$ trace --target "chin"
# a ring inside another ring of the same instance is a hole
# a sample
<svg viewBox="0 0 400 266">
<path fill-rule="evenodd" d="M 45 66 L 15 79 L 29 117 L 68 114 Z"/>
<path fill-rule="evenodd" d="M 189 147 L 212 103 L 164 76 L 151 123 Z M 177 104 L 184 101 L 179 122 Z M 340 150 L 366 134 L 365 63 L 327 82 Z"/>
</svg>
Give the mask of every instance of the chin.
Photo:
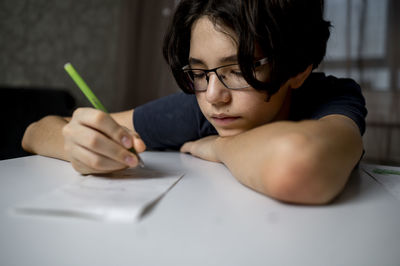
<svg viewBox="0 0 400 266">
<path fill-rule="evenodd" d="M 242 133 L 246 131 L 247 130 L 239 129 L 226 129 L 216 128 L 217 131 L 219 136 L 222 137 L 229 137 L 237 135 Z"/>
</svg>

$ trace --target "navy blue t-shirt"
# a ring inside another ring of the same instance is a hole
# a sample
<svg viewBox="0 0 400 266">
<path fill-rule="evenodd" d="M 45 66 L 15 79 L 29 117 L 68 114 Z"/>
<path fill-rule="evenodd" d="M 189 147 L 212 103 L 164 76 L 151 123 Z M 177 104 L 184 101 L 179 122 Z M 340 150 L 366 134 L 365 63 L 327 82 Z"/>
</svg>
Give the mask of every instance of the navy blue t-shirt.
<svg viewBox="0 0 400 266">
<path fill-rule="evenodd" d="M 218 134 L 215 129 L 202 113 L 198 105 L 195 95 L 185 94 L 180 92 L 150 102 L 135 109 L 133 121 L 135 129 L 141 137 L 149 149 L 179 149 L 185 142 L 198 139 L 206 136 Z M 296 121 L 307 119 L 317 119 L 332 114 L 341 114 L 350 118 L 359 126 L 361 136 L 365 131 L 365 119 L 367 112 L 363 95 L 362 97 L 361 89 L 357 83 L 350 79 L 341 79 L 331 76 L 326 76 L 322 73 L 312 73 L 307 79 L 301 87 L 292 91 L 292 95 L 289 120 Z"/>
</svg>

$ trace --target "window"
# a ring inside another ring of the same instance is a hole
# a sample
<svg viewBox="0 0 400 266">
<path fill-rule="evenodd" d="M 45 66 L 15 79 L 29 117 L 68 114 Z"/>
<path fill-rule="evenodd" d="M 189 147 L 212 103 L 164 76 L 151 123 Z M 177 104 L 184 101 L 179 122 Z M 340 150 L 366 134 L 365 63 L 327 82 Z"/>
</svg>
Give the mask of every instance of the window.
<svg viewBox="0 0 400 266">
<path fill-rule="evenodd" d="M 326 18 L 332 22 L 331 37 L 328 43 L 326 58 L 320 69 L 327 73 L 342 77 L 350 77 L 358 81 L 365 90 L 375 90 L 380 91 L 399 90 L 399 77 L 400 73 L 399 62 L 393 59 L 399 52 L 400 47 L 394 45 L 396 37 L 394 33 L 396 25 L 400 25 L 396 21 L 395 11 L 388 12 L 393 8 L 398 8 L 399 4 L 394 0 L 326 0 L 325 5 L 325 11 Z"/>
</svg>

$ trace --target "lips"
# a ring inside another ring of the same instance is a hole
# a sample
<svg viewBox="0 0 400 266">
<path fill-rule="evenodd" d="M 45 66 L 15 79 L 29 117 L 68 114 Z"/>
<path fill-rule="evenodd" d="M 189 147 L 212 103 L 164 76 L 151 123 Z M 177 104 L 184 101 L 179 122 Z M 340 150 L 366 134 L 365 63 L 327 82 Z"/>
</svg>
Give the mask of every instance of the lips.
<svg viewBox="0 0 400 266">
<path fill-rule="evenodd" d="M 234 122 L 241 117 L 237 116 L 231 116 L 223 114 L 215 114 L 217 115 L 212 115 L 211 118 L 215 123 L 221 126 L 226 126 Z"/>
</svg>

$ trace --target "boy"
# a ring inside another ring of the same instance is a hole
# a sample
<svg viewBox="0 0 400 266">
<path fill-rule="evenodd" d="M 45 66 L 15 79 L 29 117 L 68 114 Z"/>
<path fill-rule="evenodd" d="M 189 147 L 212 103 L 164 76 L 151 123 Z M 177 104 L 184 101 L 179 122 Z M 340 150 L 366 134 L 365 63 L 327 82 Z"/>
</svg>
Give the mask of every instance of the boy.
<svg viewBox="0 0 400 266">
<path fill-rule="evenodd" d="M 332 200 L 343 188 L 352 170 L 362 156 L 362 135 L 365 129 L 365 103 L 358 85 L 352 81 L 311 73 L 318 65 L 324 56 L 329 32 L 330 23 L 323 20 L 323 1 L 315 0 L 233 0 L 182 0 L 176 10 L 164 42 L 163 52 L 178 84 L 185 93 L 174 94 L 128 111 L 109 115 L 90 108 L 78 108 L 70 119 L 50 116 L 28 126 L 22 144 L 27 151 L 70 161 L 75 169 L 83 174 L 109 172 L 138 165 L 137 158 L 126 149 L 134 146 L 139 153 L 147 149 L 177 149 L 206 160 L 223 163 L 240 182 L 259 192 L 282 201 L 305 204 L 324 204 Z"/>
</svg>

